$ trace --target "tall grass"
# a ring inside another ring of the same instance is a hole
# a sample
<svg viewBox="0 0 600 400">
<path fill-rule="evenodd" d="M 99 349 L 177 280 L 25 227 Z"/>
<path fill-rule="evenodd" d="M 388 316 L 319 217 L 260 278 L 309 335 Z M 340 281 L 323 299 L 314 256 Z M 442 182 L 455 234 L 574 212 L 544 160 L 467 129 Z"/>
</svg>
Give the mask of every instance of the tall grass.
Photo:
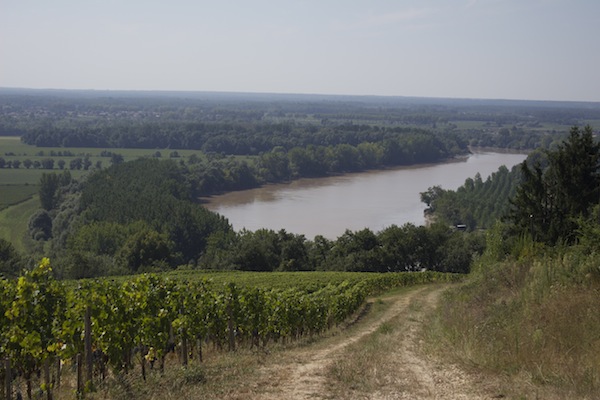
<svg viewBox="0 0 600 400">
<path fill-rule="evenodd" d="M 576 247 L 557 249 L 541 249 L 525 239 L 522 243 L 517 243 L 518 255 L 503 262 L 488 255 L 479 260 L 469 281 L 460 287 L 447 293 L 441 305 L 431 332 L 448 354 L 465 363 L 514 376 L 526 375 L 535 383 L 594 399 L 600 389 L 600 254 L 589 254 Z"/>
</svg>

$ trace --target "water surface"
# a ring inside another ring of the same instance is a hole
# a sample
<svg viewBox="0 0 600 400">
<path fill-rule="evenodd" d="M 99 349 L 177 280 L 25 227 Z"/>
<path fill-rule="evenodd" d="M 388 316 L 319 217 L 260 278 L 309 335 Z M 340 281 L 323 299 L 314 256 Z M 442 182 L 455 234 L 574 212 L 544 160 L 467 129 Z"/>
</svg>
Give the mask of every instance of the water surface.
<svg viewBox="0 0 600 400">
<path fill-rule="evenodd" d="M 465 180 L 479 172 L 484 180 L 503 164 L 509 168 L 525 160 L 526 154 L 486 152 L 476 152 L 464 160 L 432 165 L 405 167 L 381 171 L 373 171 L 316 179 L 303 179 L 286 184 L 269 185 L 261 188 L 229 193 L 211 198 L 206 207 L 226 217 L 237 231 L 243 228 L 253 231 L 262 228 L 277 230 L 284 229 L 288 232 L 305 235 L 309 240 L 320 234 L 333 240 L 343 234 L 346 229 L 354 231 L 367 227 L 377 232 L 393 224 L 402 225 L 409 222 L 418 225 L 425 224 L 424 214 L 425 204 L 420 202 L 420 193 L 435 185 L 454 190 L 463 184 Z"/>
</svg>

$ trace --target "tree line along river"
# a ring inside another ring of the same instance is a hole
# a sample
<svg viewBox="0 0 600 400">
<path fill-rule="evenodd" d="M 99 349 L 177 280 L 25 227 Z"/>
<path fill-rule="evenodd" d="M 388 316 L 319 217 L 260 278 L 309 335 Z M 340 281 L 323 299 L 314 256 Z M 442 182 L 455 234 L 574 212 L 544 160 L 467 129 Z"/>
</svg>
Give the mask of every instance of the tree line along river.
<svg viewBox="0 0 600 400">
<path fill-rule="evenodd" d="M 263 228 L 277 230 L 284 229 L 289 233 L 304 234 L 309 240 L 320 234 L 330 239 L 336 239 L 348 229 L 352 231 L 368 228 L 377 232 L 393 224 L 400 226 L 406 223 L 421 225 L 425 223 L 424 210 L 426 205 L 420 202 L 420 193 L 432 186 L 439 185 L 446 189 L 457 189 L 466 179 L 479 173 L 484 180 L 502 165 L 511 168 L 525 159 L 527 154 L 476 151 L 467 158 L 431 165 L 423 165 L 342 175 L 324 178 L 303 179 L 286 184 L 274 184 L 255 189 L 228 193 L 210 198 L 205 207 L 226 217 L 236 230 L 247 229 L 253 231 Z"/>
</svg>

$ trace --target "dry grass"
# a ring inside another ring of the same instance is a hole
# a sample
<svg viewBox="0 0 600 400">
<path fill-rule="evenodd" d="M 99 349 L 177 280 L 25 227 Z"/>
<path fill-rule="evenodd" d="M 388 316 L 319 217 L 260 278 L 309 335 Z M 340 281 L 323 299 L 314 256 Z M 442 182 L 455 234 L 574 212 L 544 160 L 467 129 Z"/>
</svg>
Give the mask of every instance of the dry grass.
<svg viewBox="0 0 600 400">
<path fill-rule="evenodd" d="M 142 379 L 139 359 L 135 362 L 133 370 L 126 374 L 114 374 L 109 372 L 104 382 L 98 376 L 94 380 L 94 390 L 85 394 L 86 399 L 136 400 L 171 399 L 176 400 L 215 399 L 252 399 L 260 389 L 260 382 L 266 378 L 261 375 L 261 368 L 276 364 L 283 360 L 289 362 L 290 357 L 297 352 L 302 352 L 304 348 L 316 349 L 329 346 L 332 341 L 342 340 L 362 324 L 370 321 L 389 305 L 379 301 L 376 310 L 367 307 L 368 312 L 358 314 L 344 325 L 330 330 L 322 335 L 285 343 L 270 343 L 267 349 L 249 349 L 247 345 L 240 347 L 234 352 L 221 351 L 210 346 L 203 349 L 203 362 L 191 359 L 187 367 L 182 367 L 177 354 L 169 354 L 166 360 L 163 374 L 157 368 L 151 370 L 147 367 L 146 381 Z M 76 371 L 70 366 L 64 368 L 61 374 L 61 387 L 55 391 L 55 399 L 70 399 L 76 397 Z M 24 382 L 20 382 L 20 392 L 25 394 Z M 33 387 L 39 387 L 41 382 L 37 382 Z"/>
<path fill-rule="evenodd" d="M 480 272 L 471 277 L 469 282 L 450 292 L 442 302 L 438 313 L 428 326 L 429 343 L 434 343 L 432 350 L 464 365 L 502 374 L 514 380 L 526 381 L 525 385 L 538 385 L 542 391 L 552 392 L 558 398 L 600 398 L 600 311 L 600 288 L 594 275 L 600 260 L 596 257 L 582 256 L 572 250 L 564 253 L 480 266 Z M 519 387 L 514 387 L 512 393 L 518 393 Z"/>
<path fill-rule="evenodd" d="M 158 368 L 151 370 L 147 368 L 146 381 L 142 378 L 140 365 L 136 365 L 133 370 L 126 374 L 117 374 L 109 373 L 105 380 L 96 377 L 94 381 L 94 390 L 86 393 L 84 398 L 94 400 L 104 399 L 119 400 L 150 400 L 154 399 L 179 400 L 241 398 L 230 394 L 243 392 L 243 385 L 250 386 L 258 368 L 263 364 L 267 353 L 260 351 L 241 350 L 231 353 L 223 353 L 215 351 L 208 351 L 205 355 L 205 360 L 201 363 L 196 360 L 191 360 L 186 368 L 181 365 L 176 355 L 172 354 L 167 358 L 164 371 L 161 373 Z M 62 399 L 68 399 L 75 398 L 76 386 L 76 372 L 71 368 L 65 368 L 61 375 L 62 386 L 55 392 L 55 398 Z M 21 383 L 21 391 L 24 395 L 24 383 Z"/>
<path fill-rule="evenodd" d="M 410 380 L 405 380 L 400 372 L 403 366 L 399 365 L 400 359 L 398 352 L 402 342 L 407 340 L 407 324 L 413 320 L 415 312 L 421 309 L 420 301 L 413 300 L 403 312 L 384 322 L 371 334 L 348 346 L 344 350 L 344 354 L 333 362 L 326 372 L 330 398 L 351 399 L 372 398 L 374 393 L 383 394 L 400 393 L 405 391 L 403 385 L 410 385 Z M 389 308 L 391 300 L 384 298 L 374 301 L 373 312 L 373 318 L 379 316 Z"/>
</svg>

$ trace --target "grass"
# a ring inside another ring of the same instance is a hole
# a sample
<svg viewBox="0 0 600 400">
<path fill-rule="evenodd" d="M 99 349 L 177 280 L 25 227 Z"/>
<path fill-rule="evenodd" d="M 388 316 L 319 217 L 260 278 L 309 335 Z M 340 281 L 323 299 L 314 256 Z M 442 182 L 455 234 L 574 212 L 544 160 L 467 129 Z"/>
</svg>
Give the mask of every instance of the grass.
<svg viewBox="0 0 600 400">
<path fill-rule="evenodd" d="M 181 157 L 188 158 L 192 153 L 202 157 L 201 150 L 163 149 L 148 149 L 126 148 L 106 148 L 84 147 L 39 147 L 22 143 L 19 137 L 0 137 L 0 156 L 7 160 L 15 158 L 23 159 L 28 157 L 32 160 L 51 157 L 56 159 L 63 158 L 67 160 L 68 158 L 83 157 L 87 155 L 91 157 L 96 157 L 108 163 L 111 157 L 100 157 L 100 153 L 106 150 L 115 153 L 121 154 L 125 160 L 154 155 L 158 150 L 161 154 L 162 158 L 169 158 L 171 152 L 177 151 Z M 51 156 L 51 152 L 58 153 L 68 151 L 75 155 L 71 157 Z M 14 152 L 14 156 L 7 155 Z"/>
<path fill-rule="evenodd" d="M 38 187 L 33 185 L 0 185 L 0 211 L 10 206 L 15 205 L 32 198 L 38 191 Z"/>
<path fill-rule="evenodd" d="M 39 200 L 37 195 L 18 204 L 4 209 L 0 211 L 0 237 L 11 242 L 19 252 L 24 253 L 27 249 L 25 237 L 27 236 L 29 218 L 36 210 L 40 208 Z"/>
<path fill-rule="evenodd" d="M 464 365 L 490 371 L 514 378 L 525 377 L 527 381 L 563 398 L 596 398 L 600 385 L 600 302 L 600 271 L 597 266 L 600 262 L 600 257 L 581 255 L 575 249 L 559 253 L 501 262 L 482 262 L 466 284 L 449 292 L 441 304 L 440 311 L 430 323 L 429 342 L 434 343 L 433 350 Z"/>
<path fill-rule="evenodd" d="M 402 340 L 405 340 L 405 314 L 400 314 L 389 320 L 385 321 L 371 334 L 365 336 L 345 349 L 343 357 L 339 357 L 326 371 L 327 380 L 330 384 L 328 389 L 332 398 L 370 398 L 370 394 L 377 392 L 384 393 L 389 386 L 394 386 L 394 391 L 398 389 L 396 382 L 392 382 L 398 374 L 398 367 L 394 354 Z M 401 293 L 406 293 L 414 288 L 393 291 L 375 300 L 372 304 L 371 310 L 365 320 L 365 324 L 368 325 L 382 316 L 393 303 L 392 297 Z M 415 310 L 412 302 L 408 311 Z"/>
<path fill-rule="evenodd" d="M 0 169 L 0 185 L 19 185 L 26 186 L 39 184 L 42 174 L 47 173 L 59 173 L 63 171 L 56 169 L 52 170 L 40 169 L 26 169 L 22 167 L 18 169 Z M 72 171 L 69 171 L 74 178 L 79 178 L 89 171 L 77 170 Z"/>
</svg>

